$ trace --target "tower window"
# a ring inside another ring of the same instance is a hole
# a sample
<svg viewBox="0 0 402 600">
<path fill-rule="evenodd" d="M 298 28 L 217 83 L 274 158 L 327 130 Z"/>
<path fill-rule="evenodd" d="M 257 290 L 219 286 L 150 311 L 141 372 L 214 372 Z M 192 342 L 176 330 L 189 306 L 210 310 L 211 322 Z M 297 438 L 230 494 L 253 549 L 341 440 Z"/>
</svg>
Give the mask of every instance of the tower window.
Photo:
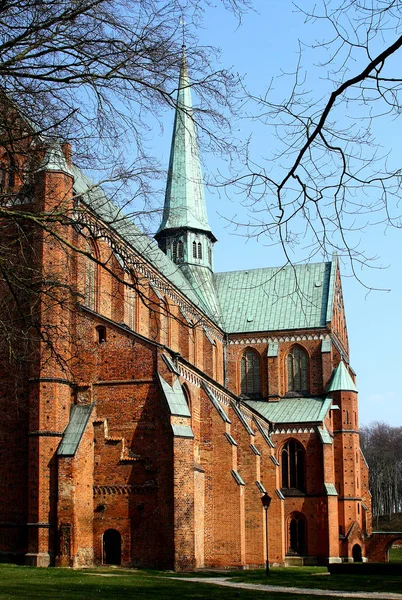
<svg viewBox="0 0 402 600">
<path fill-rule="evenodd" d="M 202 259 L 202 244 L 200 243 L 198 243 L 198 258 L 201 259 Z"/>
<path fill-rule="evenodd" d="M 210 246 L 208 248 L 208 256 L 209 264 L 212 265 L 212 250 Z"/>
<path fill-rule="evenodd" d="M 197 245 L 195 241 L 194 241 L 192 245 L 193 247 L 193 258 L 197 258 Z"/>
<path fill-rule="evenodd" d="M 308 355 L 306 351 L 299 346 L 294 346 L 288 354 L 287 361 L 288 391 L 293 392 L 304 393 L 308 391 Z"/>
<path fill-rule="evenodd" d="M 282 488 L 285 489 L 295 488 L 303 491 L 304 489 L 305 470 L 304 449 L 297 441 L 292 439 L 286 442 L 283 448 L 281 457 L 282 461 Z"/>
<path fill-rule="evenodd" d="M 249 397 L 254 396 L 259 396 L 261 392 L 260 379 L 260 356 L 255 350 L 247 349 L 242 355 L 240 363 L 240 382 L 241 394 Z"/>
<path fill-rule="evenodd" d="M 183 241 L 181 240 L 178 241 L 177 250 L 177 254 L 179 259 L 183 259 L 184 255 Z"/>
<path fill-rule="evenodd" d="M 177 241 L 173 241 L 172 248 L 172 257 L 173 261 L 176 261 L 177 259 L 177 252 L 178 248 Z"/>
</svg>

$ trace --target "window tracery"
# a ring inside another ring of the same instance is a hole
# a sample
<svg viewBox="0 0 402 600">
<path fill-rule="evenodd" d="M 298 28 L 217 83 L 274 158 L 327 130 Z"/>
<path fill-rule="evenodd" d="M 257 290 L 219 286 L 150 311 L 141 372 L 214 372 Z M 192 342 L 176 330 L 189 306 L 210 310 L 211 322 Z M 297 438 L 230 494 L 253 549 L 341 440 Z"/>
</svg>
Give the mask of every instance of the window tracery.
<svg viewBox="0 0 402 600">
<path fill-rule="evenodd" d="M 254 350 L 250 348 L 243 353 L 240 362 L 240 386 L 241 394 L 249 397 L 261 395 L 260 372 L 260 355 Z"/>
<path fill-rule="evenodd" d="M 293 488 L 302 491 L 305 489 L 305 461 L 304 450 L 301 444 L 294 439 L 290 439 L 284 444 L 281 455 L 282 481 L 282 489 L 289 489 Z"/>
<path fill-rule="evenodd" d="M 309 361 L 307 352 L 302 347 L 297 345 L 292 348 L 287 357 L 287 388 L 288 392 L 307 393 L 309 388 L 308 379 L 308 373 Z"/>
</svg>

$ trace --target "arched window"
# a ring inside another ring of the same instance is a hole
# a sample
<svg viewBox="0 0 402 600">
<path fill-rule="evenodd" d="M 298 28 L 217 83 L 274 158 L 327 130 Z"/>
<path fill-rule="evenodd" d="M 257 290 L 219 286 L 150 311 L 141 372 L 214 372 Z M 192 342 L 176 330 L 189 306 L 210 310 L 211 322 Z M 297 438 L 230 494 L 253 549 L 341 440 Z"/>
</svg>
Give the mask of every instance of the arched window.
<svg viewBox="0 0 402 600">
<path fill-rule="evenodd" d="M 309 388 L 308 381 L 308 354 L 301 346 L 294 346 L 289 353 L 287 357 L 287 366 L 288 392 L 307 393 Z"/>
<path fill-rule="evenodd" d="M 133 278 L 129 277 L 125 286 L 125 303 L 124 307 L 125 311 L 125 322 L 131 330 L 136 330 L 136 309 L 137 297 L 136 292 L 133 286 L 134 285 Z"/>
<path fill-rule="evenodd" d="M 240 382 L 241 394 L 249 397 L 261 395 L 260 374 L 260 356 L 255 350 L 247 349 L 242 355 L 240 363 Z"/>
<path fill-rule="evenodd" d="M 197 258 L 197 245 L 195 241 L 194 241 L 192 245 L 193 249 L 193 258 Z"/>
<path fill-rule="evenodd" d="M 285 489 L 293 488 L 304 491 L 305 485 L 305 469 L 304 450 L 300 443 L 292 439 L 287 441 L 283 447 L 281 456 L 282 470 L 282 488 Z"/>
<path fill-rule="evenodd" d="M 191 397 L 187 386 L 186 385 L 182 385 L 182 391 L 191 414 Z"/>
<path fill-rule="evenodd" d="M 179 259 L 183 259 L 184 255 L 183 241 L 179 239 L 177 249 L 177 254 Z"/>
<path fill-rule="evenodd" d="M 202 259 L 202 245 L 199 241 L 198 246 L 198 258 L 201 259 Z"/>
<path fill-rule="evenodd" d="M 85 269 L 85 305 L 93 310 L 97 310 L 97 264 L 95 261 L 97 255 L 95 245 L 91 241 L 87 240 L 86 245 L 86 251 L 90 256 L 86 256 Z"/>
<path fill-rule="evenodd" d="M 173 241 L 172 248 L 172 257 L 173 261 L 176 261 L 177 259 L 177 241 Z"/>
<path fill-rule="evenodd" d="M 208 260 L 210 265 L 212 265 L 212 249 L 209 245 L 208 250 Z"/>
<path fill-rule="evenodd" d="M 160 305 L 159 326 L 160 324 L 160 343 L 164 345 L 169 345 L 169 307 L 167 301 L 163 300 Z"/>
<path fill-rule="evenodd" d="M 300 555 L 306 553 L 306 523 L 304 517 L 299 513 L 294 513 L 291 517 L 289 524 L 288 552 L 289 555 L 295 554 Z"/>
</svg>

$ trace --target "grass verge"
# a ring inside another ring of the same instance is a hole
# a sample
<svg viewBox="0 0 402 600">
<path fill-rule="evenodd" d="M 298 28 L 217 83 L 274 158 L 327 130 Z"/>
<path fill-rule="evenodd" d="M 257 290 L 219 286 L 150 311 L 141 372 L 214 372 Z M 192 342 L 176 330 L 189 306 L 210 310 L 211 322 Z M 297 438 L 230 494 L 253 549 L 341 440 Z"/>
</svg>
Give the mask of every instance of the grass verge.
<svg viewBox="0 0 402 600">
<path fill-rule="evenodd" d="M 171 578 L 179 574 L 154 571 L 129 570 L 108 568 L 82 570 L 60 569 L 40 569 L 2 564 L 0 568 L 0 600 L 125 600 L 212 600 L 231 600 L 239 598 L 243 600 L 292 600 L 299 598 L 303 600 L 316 600 L 322 596 L 309 595 L 297 596 L 291 593 L 266 592 L 226 588 L 199 583 L 180 581 Z M 351 577 L 326 575 L 326 570 L 322 568 L 312 568 L 284 569 L 272 569 L 270 578 L 266 578 L 264 571 L 257 571 L 217 573 L 204 573 L 204 577 L 221 575 L 230 578 L 233 582 L 262 583 L 266 584 L 336 590 L 359 590 L 397 592 L 401 593 L 401 579 L 394 581 L 382 577 L 358 578 L 354 582 Z M 200 572 L 192 575 L 201 576 Z"/>
<path fill-rule="evenodd" d="M 391 592 L 402 593 L 402 577 L 377 575 L 362 576 L 342 575 L 330 575 L 325 567 L 298 567 L 296 568 L 270 568 L 270 577 L 266 577 L 264 570 L 256 570 L 231 572 L 227 574 L 233 581 L 252 583 L 268 583 L 272 585 L 343 591 Z"/>
</svg>

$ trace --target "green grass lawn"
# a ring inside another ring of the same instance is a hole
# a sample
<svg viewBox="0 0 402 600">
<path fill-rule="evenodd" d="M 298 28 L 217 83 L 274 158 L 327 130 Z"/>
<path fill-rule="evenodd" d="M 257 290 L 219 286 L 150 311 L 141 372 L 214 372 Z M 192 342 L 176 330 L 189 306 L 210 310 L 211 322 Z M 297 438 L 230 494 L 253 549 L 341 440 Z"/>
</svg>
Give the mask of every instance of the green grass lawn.
<svg viewBox="0 0 402 600">
<path fill-rule="evenodd" d="M 154 571 L 127 570 L 115 568 L 90 569 L 86 570 L 56 569 L 39 569 L 10 565 L 0 565 L 0 600 L 136 600 L 140 599 L 153 600 L 211 600 L 233 600 L 237 598 L 247 600 L 295 600 L 294 594 L 253 591 L 219 587 L 207 584 L 179 581 L 171 578 L 179 574 Z M 276 568 L 271 570 L 271 575 L 267 581 L 264 570 L 256 571 L 217 573 L 204 573 L 205 578 L 212 575 L 228 577 L 234 581 L 337 590 L 360 590 L 396 592 L 402 593 L 402 579 L 378 577 L 360 577 L 333 576 L 327 575 L 325 568 L 302 568 L 292 569 Z M 306 595 L 299 598 L 306 600 L 316 599 L 321 597 Z M 202 576 L 199 572 L 191 576 Z"/>
<path fill-rule="evenodd" d="M 245 571 L 230 574 L 232 581 L 239 581 L 251 583 L 266 583 L 268 578 L 271 585 L 302 587 L 316 589 L 355 591 L 382 592 L 382 591 L 402 593 L 402 577 L 377 575 L 368 576 L 334 575 L 330 575 L 325 567 L 298 567 L 296 568 L 271 568 L 269 578 L 266 577 L 265 572 L 261 570 Z"/>
<path fill-rule="evenodd" d="M 171 575 L 163 572 L 110 569 L 75 570 L 67 569 L 43 569 L 6 565 L 0 565 L 0 600 L 151 600 L 224 600 L 267 600 L 268 596 L 265 592 L 237 590 L 204 584 L 173 580 Z M 294 595 L 274 593 L 269 595 L 269 600 L 294 600 Z M 302 596 L 306 600 L 316 600 L 317 596 Z"/>
</svg>

